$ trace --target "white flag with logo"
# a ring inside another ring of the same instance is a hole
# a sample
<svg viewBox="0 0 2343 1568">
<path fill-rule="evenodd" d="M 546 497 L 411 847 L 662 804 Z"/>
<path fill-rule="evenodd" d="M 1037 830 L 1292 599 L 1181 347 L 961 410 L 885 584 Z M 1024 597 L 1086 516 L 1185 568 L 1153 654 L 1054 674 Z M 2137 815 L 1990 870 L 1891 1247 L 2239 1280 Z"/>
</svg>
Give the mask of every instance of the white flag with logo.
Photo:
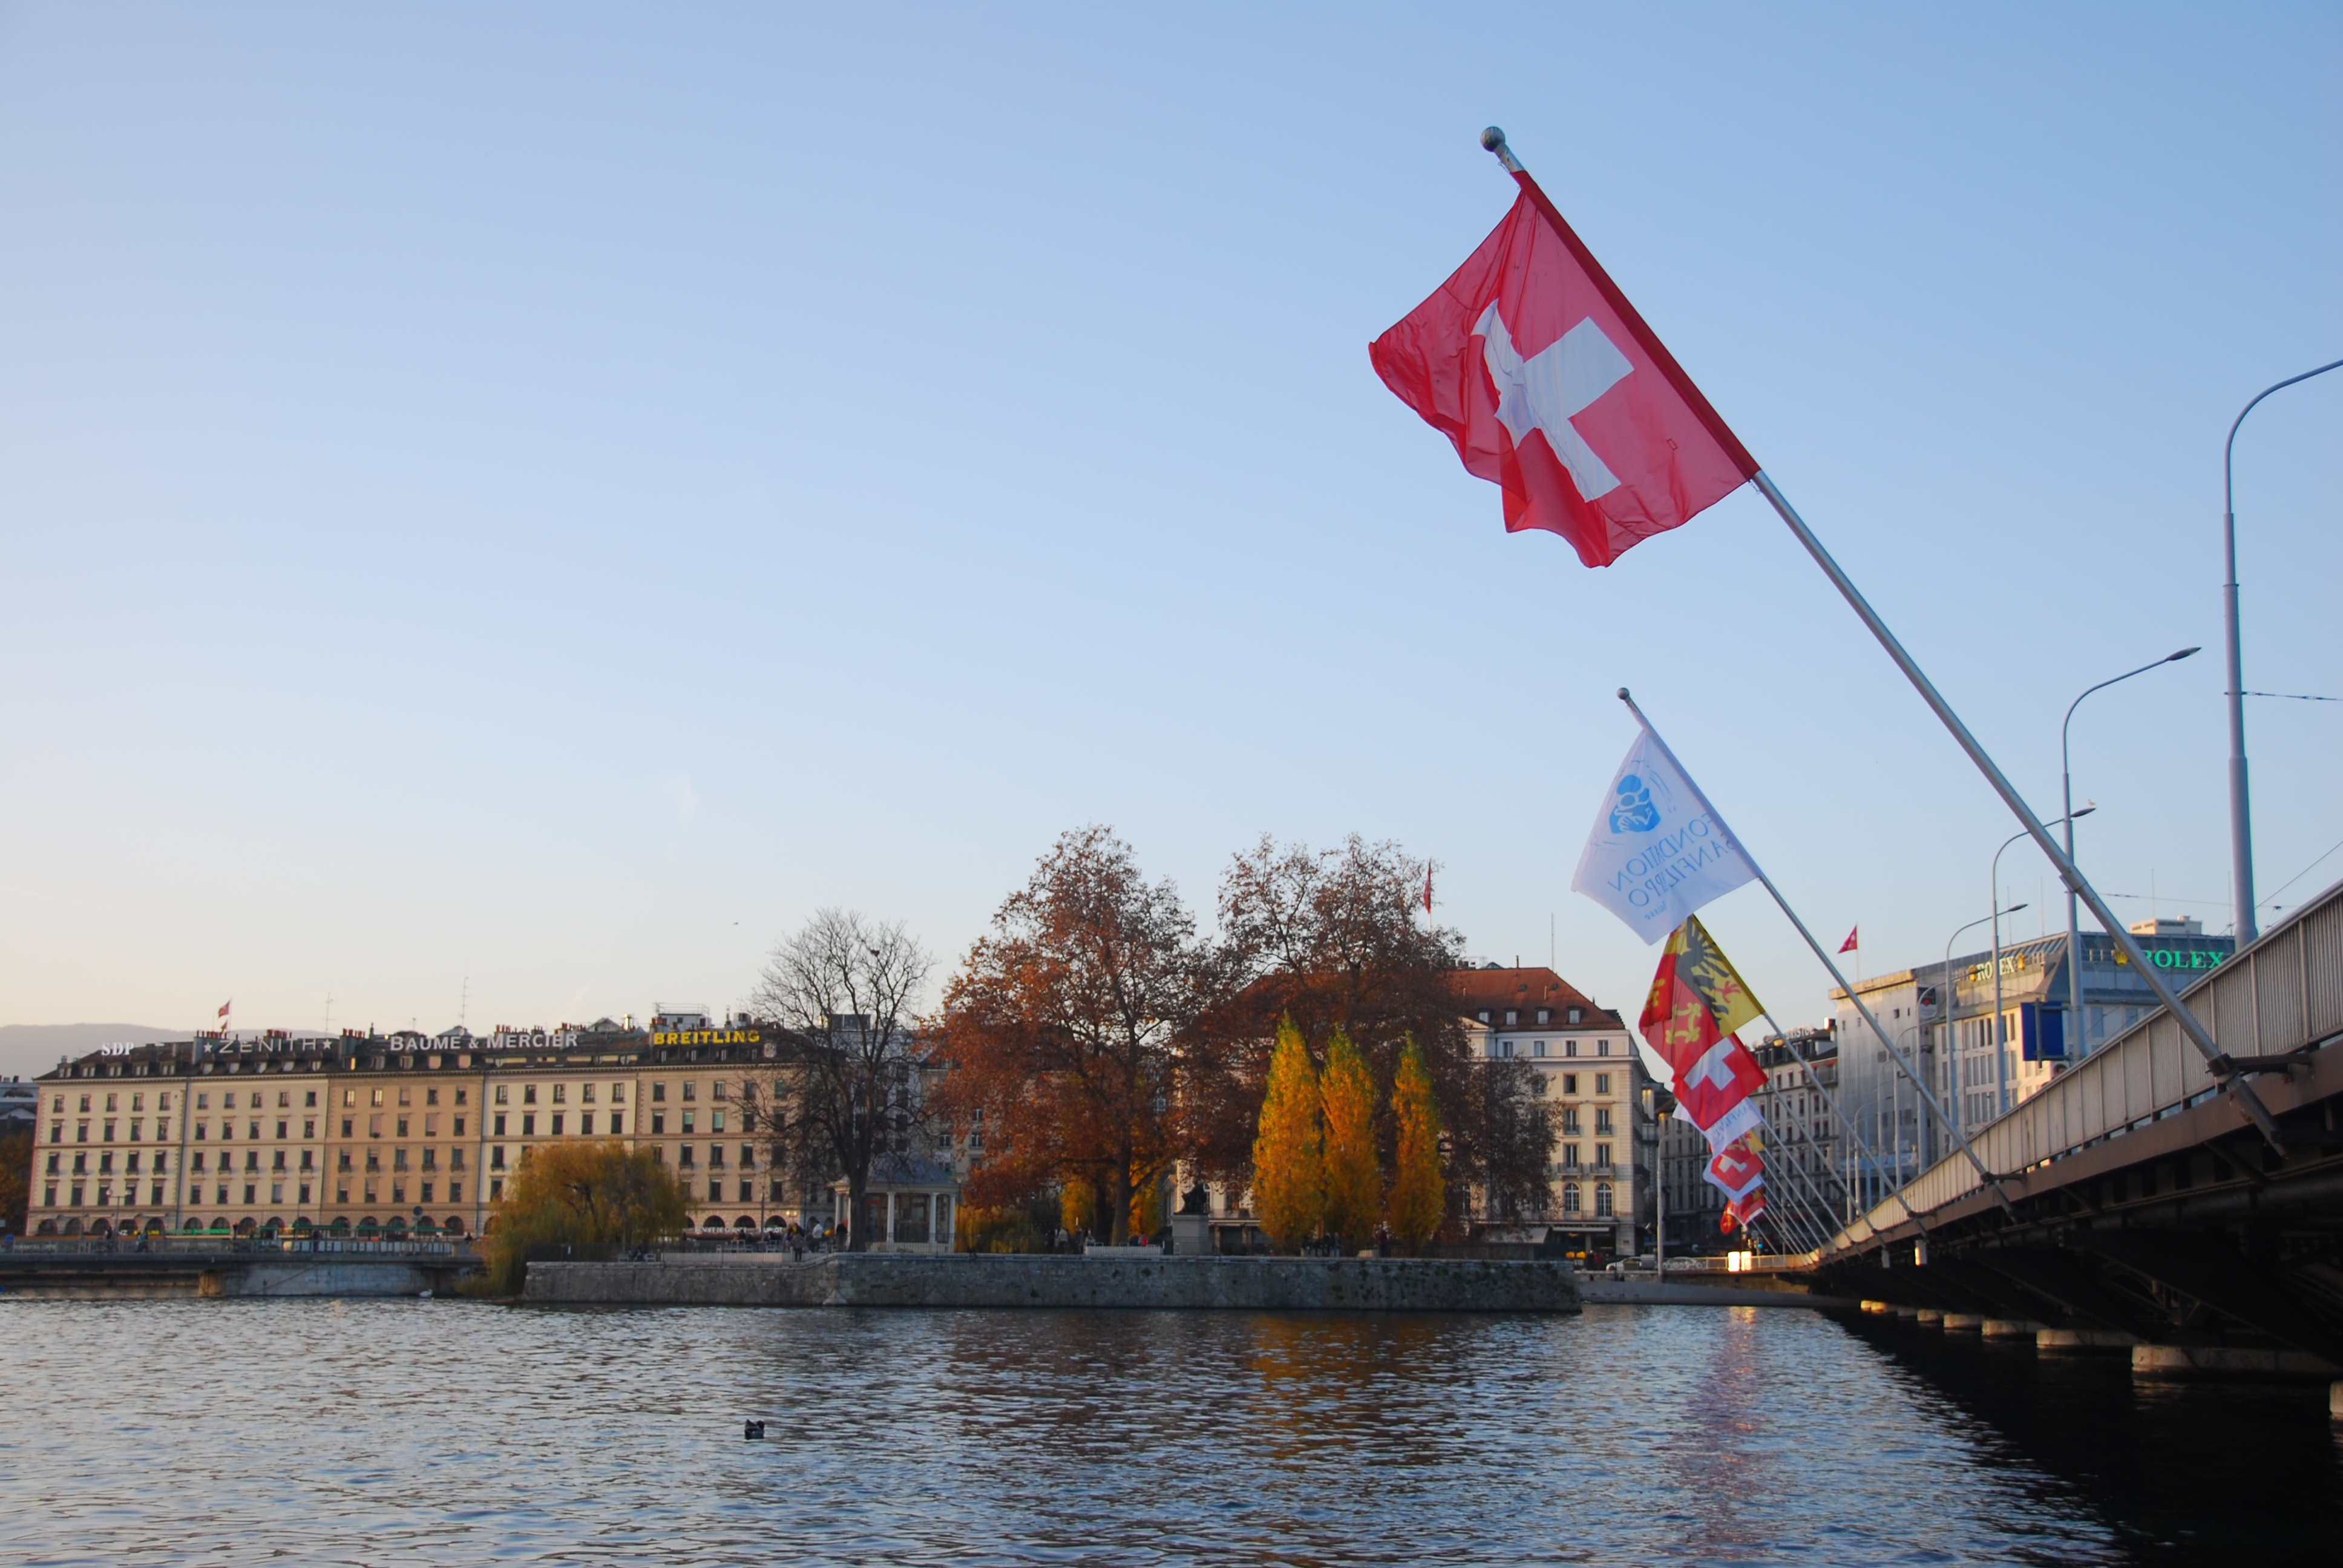
<svg viewBox="0 0 2343 1568">
<path fill-rule="evenodd" d="M 1682 775 L 1663 746 L 1648 730 L 1640 729 L 1600 809 L 1572 883 L 1573 889 L 1604 905 L 1649 943 L 1659 941 L 1705 904 L 1755 879 L 1755 872 L 1695 788 Z"/>
</svg>

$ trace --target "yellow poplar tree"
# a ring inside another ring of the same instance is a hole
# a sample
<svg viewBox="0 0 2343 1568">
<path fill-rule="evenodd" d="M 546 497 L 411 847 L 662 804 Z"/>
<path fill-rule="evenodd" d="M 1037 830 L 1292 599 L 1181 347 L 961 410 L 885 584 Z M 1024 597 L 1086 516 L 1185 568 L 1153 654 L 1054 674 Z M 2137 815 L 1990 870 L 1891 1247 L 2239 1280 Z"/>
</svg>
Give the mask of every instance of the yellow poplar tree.
<svg viewBox="0 0 2343 1568">
<path fill-rule="evenodd" d="M 1394 1236 L 1408 1246 L 1420 1246 L 1439 1230 L 1445 1206 L 1445 1188 L 1440 1153 L 1441 1120 L 1429 1073 L 1418 1047 L 1411 1038 L 1405 1044 L 1395 1076 L 1393 1106 L 1396 1127 L 1395 1175 L 1388 1201 L 1387 1222 Z"/>
<path fill-rule="evenodd" d="M 1330 1043 L 1319 1087 L 1323 1113 L 1324 1226 L 1329 1233 L 1354 1245 L 1368 1239 L 1379 1216 L 1382 1183 L 1374 1129 L 1374 1083 L 1366 1063 L 1345 1032 L 1338 1030 Z"/>
<path fill-rule="evenodd" d="M 1280 1023 L 1252 1152 L 1252 1188 L 1255 1211 L 1264 1232 L 1281 1248 L 1290 1249 L 1309 1239 L 1318 1229 L 1323 1204 L 1320 1096 L 1313 1065 L 1299 1031 L 1289 1018 Z"/>
</svg>

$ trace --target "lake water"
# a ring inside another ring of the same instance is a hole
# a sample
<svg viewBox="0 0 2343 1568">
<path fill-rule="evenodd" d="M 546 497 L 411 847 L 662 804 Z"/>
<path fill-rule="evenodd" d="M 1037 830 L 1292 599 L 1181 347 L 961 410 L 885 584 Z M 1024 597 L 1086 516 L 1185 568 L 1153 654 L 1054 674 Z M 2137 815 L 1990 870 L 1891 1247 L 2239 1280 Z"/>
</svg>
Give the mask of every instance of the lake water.
<svg viewBox="0 0 2343 1568">
<path fill-rule="evenodd" d="M 16 1398 L 0 1438 L 0 1560 L 9 1563 L 2149 1563 L 2334 1560 L 2343 1550 L 2343 1470 L 2321 1388 L 2135 1385 L 2122 1361 L 2074 1361 L 1785 1310 L 1597 1306 L 1578 1318 L 728 1310 L 548 1311 L 458 1302 L 16 1302 L 0 1305 Z M 742 1441 L 749 1416 L 769 1422 L 764 1442 Z"/>
</svg>

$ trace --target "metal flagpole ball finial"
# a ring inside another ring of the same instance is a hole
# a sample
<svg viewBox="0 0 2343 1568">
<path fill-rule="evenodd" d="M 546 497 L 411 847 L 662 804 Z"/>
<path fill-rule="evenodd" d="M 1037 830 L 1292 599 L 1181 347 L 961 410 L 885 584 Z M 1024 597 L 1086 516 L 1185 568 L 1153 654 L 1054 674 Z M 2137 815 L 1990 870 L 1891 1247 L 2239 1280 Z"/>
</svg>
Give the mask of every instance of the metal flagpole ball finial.
<svg viewBox="0 0 2343 1568">
<path fill-rule="evenodd" d="M 1518 175 L 1525 172 L 1523 166 L 1512 153 L 1506 140 L 1505 134 L 1501 127 L 1492 126 L 1483 129 L 1480 138 L 1482 146 L 1494 156 L 1508 172 Z"/>
</svg>

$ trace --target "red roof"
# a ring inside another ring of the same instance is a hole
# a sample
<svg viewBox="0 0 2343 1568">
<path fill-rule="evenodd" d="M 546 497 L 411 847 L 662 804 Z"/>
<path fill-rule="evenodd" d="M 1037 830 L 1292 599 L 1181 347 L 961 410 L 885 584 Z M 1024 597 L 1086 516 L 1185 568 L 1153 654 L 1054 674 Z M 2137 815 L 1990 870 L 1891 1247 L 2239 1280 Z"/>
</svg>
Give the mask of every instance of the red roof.
<svg viewBox="0 0 2343 1568">
<path fill-rule="evenodd" d="M 1546 1027 L 1568 1027 L 1566 1009 L 1574 1005 L 1585 1010 L 1581 1023 L 1624 1028 L 1624 1021 L 1616 1011 L 1602 1008 L 1548 967 L 1538 967 L 1463 970 L 1451 972 L 1451 983 L 1465 1013 L 1492 1012 L 1493 1021 L 1502 1023 L 1503 1010 L 1518 1010 L 1523 1023 L 1534 1027 L 1537 1008 L 1552 1010 Z"/>
</svg>

